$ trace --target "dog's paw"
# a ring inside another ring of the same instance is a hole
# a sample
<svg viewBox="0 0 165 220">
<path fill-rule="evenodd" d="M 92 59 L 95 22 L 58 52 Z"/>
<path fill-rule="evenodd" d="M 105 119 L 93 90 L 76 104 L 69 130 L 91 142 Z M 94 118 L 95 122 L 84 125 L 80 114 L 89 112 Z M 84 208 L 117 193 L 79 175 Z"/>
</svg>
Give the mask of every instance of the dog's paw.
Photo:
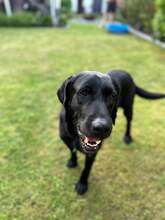
<svg viewBox="0 0 165 220">
<path fill-rule="evenodd" d="M 70 159 L 67 163 L 67 167 L 69 168 L 73 168 L 77 167 L 78 163 L 77 165 L 77 161 L 74 161 Z"/>
<path fill-rule="evenodd" d="M 123 139 L 126 144 L 131 144 L 133 141 L 131 136 L 124 136 L 124 138 Z"/>
<path fill-rule="evenodd" d="M 76 191 L 79 195 L 83 195 L 86 191 L 87 193 L 88 188 L 88 184 L 86 182 L 86 184 L 78 182 L 77 184 L 76 182 L 75 189 Z"/>
</svg>

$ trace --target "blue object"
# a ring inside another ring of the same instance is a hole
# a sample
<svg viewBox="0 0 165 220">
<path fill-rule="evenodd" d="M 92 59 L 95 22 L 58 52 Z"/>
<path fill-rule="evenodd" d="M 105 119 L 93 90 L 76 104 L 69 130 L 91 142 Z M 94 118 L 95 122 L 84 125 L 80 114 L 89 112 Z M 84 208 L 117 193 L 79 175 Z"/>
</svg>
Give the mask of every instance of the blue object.
<svg viewBox="0 0 165 220">
<path fill-rule="evenodd" d="M 129 31 L 129 25 L 121 23 L 108 23 L 110 24 L 106 24 L 105 29 L 109 32 L 120 34 L 124 33 L 128 33 Z"/>
</svg>

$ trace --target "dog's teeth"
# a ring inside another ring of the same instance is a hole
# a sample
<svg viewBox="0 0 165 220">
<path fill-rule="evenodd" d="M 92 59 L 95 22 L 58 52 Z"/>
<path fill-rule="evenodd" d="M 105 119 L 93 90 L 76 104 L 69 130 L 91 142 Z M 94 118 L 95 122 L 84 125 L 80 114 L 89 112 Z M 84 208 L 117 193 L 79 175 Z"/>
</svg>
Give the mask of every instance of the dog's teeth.
<svg viewBox="0 0 165 220">
<path fill-rule="evenodd" d="M 98 144 L 93 144 L 87 143 L 88 146 L 93 147 L 97 147 Z"/>
<path fill-rule="evenodd" d="M 101 140 L 97 140 L 96 143 L 97 145 L 101 143 Z"/>
</svg>

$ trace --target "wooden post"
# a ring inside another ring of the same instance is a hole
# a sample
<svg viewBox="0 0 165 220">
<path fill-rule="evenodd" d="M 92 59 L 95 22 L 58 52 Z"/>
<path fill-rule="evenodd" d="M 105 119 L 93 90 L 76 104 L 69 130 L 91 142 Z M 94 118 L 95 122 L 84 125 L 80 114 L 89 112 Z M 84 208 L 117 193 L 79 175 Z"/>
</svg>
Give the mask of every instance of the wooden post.
<svg viewBox="0 0 165 220">
<path fill-rule="evenodd" d="M 50 12 L 53 26 L 56 26 L 58 23 L 57 15 L 56 10 L 56 0 L 50 0 Z"/>
<path fill-rule="evenodd" d="M 71 8 L 72 12 L 77 13 L 78 11 L 78 0 L 71 0 Z"/>
</svg>

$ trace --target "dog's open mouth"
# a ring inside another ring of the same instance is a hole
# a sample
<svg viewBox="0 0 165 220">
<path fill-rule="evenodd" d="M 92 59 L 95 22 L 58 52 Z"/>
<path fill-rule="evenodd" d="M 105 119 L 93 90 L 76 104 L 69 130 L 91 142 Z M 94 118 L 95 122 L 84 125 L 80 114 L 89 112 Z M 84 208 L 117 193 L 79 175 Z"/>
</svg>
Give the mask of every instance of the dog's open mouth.
<svg viewBox="0 0 165 220">
<path fill-rule="evenodd" d="M 83 134 L 82 135 L 82 131 L 81 133 L 79 129 L 78 131 L 80 138 L 80 140 L 82 148 L 85 153 L 92 153 L 96 152 L 99 148 L 102 141 L 101 139 L 94 137 L 89 137 Z"/>
</svg>

